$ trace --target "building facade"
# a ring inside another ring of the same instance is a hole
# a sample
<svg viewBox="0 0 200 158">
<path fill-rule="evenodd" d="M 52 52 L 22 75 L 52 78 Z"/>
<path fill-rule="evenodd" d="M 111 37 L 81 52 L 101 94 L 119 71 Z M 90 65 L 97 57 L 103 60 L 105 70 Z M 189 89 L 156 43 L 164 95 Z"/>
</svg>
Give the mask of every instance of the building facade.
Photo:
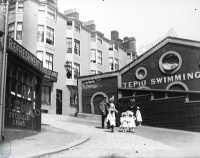
<svg viewBox="0 0 200 158">
<path fill-rule="evenodd" d="M 41 60 L 44 67 L 48 70 L 58 72 L 57 82 L 45 81 L 42 86 L 42 108 L 44 112 L 60 114 L 72 114 L 76 113 L 78 104 L 78 98 L 77 77 L 93 74 L 109 72 L 110 71 L 117 71 L 117 70 L 130 62 L 136 54 L 131 48 L 135 46 L 126 48 L 123 44 L 124 42 L 117 39 L 110 40 L 104 37 L 104 34 L 96 30 L 94 22 L 83 22 L 79 20 L 79 15 L 76 9 L 68 10 L 63 14 L 58 11 L 57 5 L 57 1 L 53 0 L 16 0 L 14 1 L 10 1 L 9 10 L 9 24 L 8 28 L 9 36 L 31 52 Z M 136 41 L 128 43 L 134 45 Z"/>
<path fill-rule="evenodd" d="M 82 116 L 99 117 L 101 113 L 98 105 L 103 100 L 103 96 L 110 98 L 114 95 L 116 108 L 119 110 L 119 115 L 128 109 L 130 99 L 134 98 L 140 107 L 143 119 L 143 124 L 151 126 L 197 131 L 200 131 L 200 124 L 199 120 L 200 114 L 200 68 L 199 64 L 200 54 L 200 42 L 191 40 L 168 37 L 123 68 L 118 72 L 111 73 L 94 76 L 80 77 L 79 82 L 80 86 L 82 87 L 79 92 L 79 115 Z M 88 82 L 89 78 L 91 82 Z"/>
</svg>

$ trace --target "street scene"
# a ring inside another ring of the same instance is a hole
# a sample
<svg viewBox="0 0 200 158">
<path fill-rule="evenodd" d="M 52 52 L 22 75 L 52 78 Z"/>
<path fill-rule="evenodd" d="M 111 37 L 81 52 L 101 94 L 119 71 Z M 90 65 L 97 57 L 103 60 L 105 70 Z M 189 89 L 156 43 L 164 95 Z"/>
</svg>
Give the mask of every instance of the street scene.
<svg viewBox="0 0 200 158">
<path fill-rule="evenodd" d="M 154 128 L 146 126 L 139 126 L 135 129 L 135 133 L 129 132 L 125 133 L 123 132 L 119 132 L 119 128 L 115 128 L 112 134 L 109 129 L 102 129 L 100 121 L 67 116 L 44 114 L 42 117 L 42 125 L 43 129 L 41 133 L 36 135 L 19 140 L 15 140 L 11 142 L 11 146 L 10 157 L 16 158 L 29 157 L 33 157 L 70 158 L 88 157 L 99 158 L 127 158 L 138 157 L 142 158 L 149 157 L 176 157 L 183 158 L 190 157 L 192 158 L 200 156 L 200 152 L 198 147 L 200 144 L 200 133 L 166 129 L 162 128 Z"/>
<path fill-rule="evenodd" d="M 38 0 L 0 0 L 0 158 L 41 158 L 45 157 L 58 158 L 135 158 L 161 158 L 187 158 L 200 157 L 200 32 L 200 0 L 176 0 L 170 1 L 164 0 Z"/>
</svg>

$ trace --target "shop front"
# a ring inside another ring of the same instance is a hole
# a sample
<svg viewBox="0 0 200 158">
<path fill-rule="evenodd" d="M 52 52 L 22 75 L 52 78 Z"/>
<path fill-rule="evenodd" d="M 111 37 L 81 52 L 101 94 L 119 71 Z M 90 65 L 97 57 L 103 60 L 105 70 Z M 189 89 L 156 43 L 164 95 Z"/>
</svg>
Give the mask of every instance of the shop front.
<svg viewBox="0 0 200 158">
<path fill-rule="evenodd" d="M 151 49 L 146 52 L 137 59 L 120 70 L 117 75 L 117 85 L 115 85 L 117 92 L 116 96 L 118 101 L 116 105 L 121 112 L 127 111 L 130 99 L 134 98 L 137 104 L 139 104 L 143 118 L 143 124 L 151 126 L 179 129 L 196 131 L 200 131 L 200 58 L 200 42 L 190 40 L 168 37 Z M 86 95 L 83 92 L 82 95 Z"/>
<path fill-rule="evenodd" d="M 56 82 L 57 78 L 57 72 L 49 71 L 43 68 L 41 61 L 30 52 L 11 38 L 8 36 L 7 47 L 7 51 L 8 55 L 7 62 L 7 76 L 6 80 L 5 111 L 5 128 L 20 129 L 26 129 L 34 131 L 41 131 L 41 107 L 42 85 L 44 81 Z"/>
</svg>

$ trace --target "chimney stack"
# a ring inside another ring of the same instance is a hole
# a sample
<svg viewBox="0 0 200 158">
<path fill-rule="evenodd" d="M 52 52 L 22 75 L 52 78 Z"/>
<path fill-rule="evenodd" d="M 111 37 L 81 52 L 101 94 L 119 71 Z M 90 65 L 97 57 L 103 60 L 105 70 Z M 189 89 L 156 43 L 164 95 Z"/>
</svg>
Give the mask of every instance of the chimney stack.
<svg viewBox="0 0 200 158">
<path fill-rule="evenodd" d="M 118 31 L 114 30 L 115 31 L 111 31 L 111 40 L 113 40 L 117 41 L 119 39 L 119 35 Z"/>
<path fill-rule="evenodd" d="M 96 25 L 94 24 L 94 20 L 92 20 L 90 21 L 84 22 L 83 25 L 84 26 L 90 29 L 91 30 L 95 31 L 96 29 Z"/>
<path fill-rule="evenodd" d="M 74 9 L 72 9 L 64 11 L 64 14 L 69 17 L 74 17 L 79 20 L 79 13 L 78 13 L 76 8 Z"/>
</svg>

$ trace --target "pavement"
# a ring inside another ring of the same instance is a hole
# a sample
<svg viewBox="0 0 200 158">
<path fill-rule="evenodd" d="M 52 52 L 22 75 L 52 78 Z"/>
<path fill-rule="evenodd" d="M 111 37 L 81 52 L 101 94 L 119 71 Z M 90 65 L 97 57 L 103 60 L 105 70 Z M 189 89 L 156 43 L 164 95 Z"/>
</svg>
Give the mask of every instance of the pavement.
<svg viewBox="0 0 200 158">
<path fill-rule="evenodd" d="M 135 133 L 126 133 L 118 132 L 118 128 L 115 128 L 114 136 L 108 129 L 100 129 L 100 122 L 97 120 L 86 119 L 68 116 L 66 115 L 42 114 L 42 129 L 41 133 L 28 137 L 21 139 L 14 140 L 10 142 L 6 142 L 0 144 L 0 157 L 18 158 L 45 157 L 49 156 L 54 157 L 67 157 L 62 153 L 68 152 L 69 157 L 90 157 L 94 157 L 94 155 L 102 155 L 103 151 L 105 154 L 111 154 L 114 152 L 120 154 L 122 150 L 126 152 L 124 155 L 127 157 L 131 157 L 133 153 L 138 157 L 139 156 L 138 151 L 141 157 L 147 157 L 148 153 L 155 157 L 166 157 L 173 154 L 176 157 L 183 157 L 184 154 L 186 158 L 187 157 L 200 157 L 200 153 L 199 149 L 200 143 L 200 133 L 167 129 L 142 126 L 136 129 Z M 103 137 L 101 136 L 106 135 Z"/>
</svg>

